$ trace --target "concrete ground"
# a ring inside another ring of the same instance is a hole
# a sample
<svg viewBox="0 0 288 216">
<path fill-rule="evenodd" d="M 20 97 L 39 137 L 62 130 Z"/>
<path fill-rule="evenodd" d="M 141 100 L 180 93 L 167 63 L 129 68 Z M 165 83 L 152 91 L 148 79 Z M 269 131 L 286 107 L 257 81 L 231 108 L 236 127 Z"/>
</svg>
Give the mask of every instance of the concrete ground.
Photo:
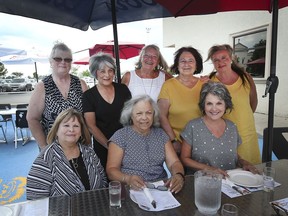
<svg viewBox="0 0 288 216">
<path fill-rule="evenodd" d="M 254 115 L 256 127 L 256 130 L 259 135 L 263 136 L 263 130 L 268 127 L 268 116 L 267 114 L 259 113 L 255 112 Z M 284 117 L 274 116 L 274 122 L 273 127 L 288 127 L 288 117 Z"/>
</svg>

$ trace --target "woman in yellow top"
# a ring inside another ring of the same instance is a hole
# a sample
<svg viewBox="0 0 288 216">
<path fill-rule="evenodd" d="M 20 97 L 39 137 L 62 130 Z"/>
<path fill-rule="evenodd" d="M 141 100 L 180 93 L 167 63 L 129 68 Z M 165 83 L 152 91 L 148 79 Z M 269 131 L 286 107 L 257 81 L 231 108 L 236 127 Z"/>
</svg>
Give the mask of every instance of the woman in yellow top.
<svg viewBox="0 0 288 216">
<path fill-rule="evenodd" d="M 180 133 L 191 119 L 202 116 L 198 106 L 200 92 L 203 82 L 197 77 L 193 75 L 202 72 L 203 66 L 202 56 L 194 47 L 183 47 L 174 53 L 174 63 L 171 68 L 171 71 L 179 75 L 164 82 L 158 97 L 158 105 L 161 111 L 160 118 L 161 127 L 163 128 L 170 138 L 174 146 L 176 152 L 180 155 L 181 145 Z"/>
<path fill-rule="evenodd" d="M 209 49 L 208 56 L 206 61 L 210 59 L 213 63 L 215 71 L 210 74 L 209 77 L 211 80 L 220 82 L 224 84 L 227 88 L 232 96 L 232 100 L 234 107 L 231 113 L 226 113 L 223 117 L 232 121 L 237 125 L 240 135 L 242 139 L 242 145 L 239 146 L 238 152 L 241 157 L 246 160 L 253 164 L 256 164 L 261 162 L 259 146 L 258 145 L 258 137 L 256 132 L 254 116 L 253 114 L 257 107 L 258 102 L 256 88 L 255 84 L 251 76 L 236 64 L 233 60 L 232 56 L 233 50 L 230 45 L 225 44 L 223 45 L 218 45 L 214 46 Z"/>
</svg>

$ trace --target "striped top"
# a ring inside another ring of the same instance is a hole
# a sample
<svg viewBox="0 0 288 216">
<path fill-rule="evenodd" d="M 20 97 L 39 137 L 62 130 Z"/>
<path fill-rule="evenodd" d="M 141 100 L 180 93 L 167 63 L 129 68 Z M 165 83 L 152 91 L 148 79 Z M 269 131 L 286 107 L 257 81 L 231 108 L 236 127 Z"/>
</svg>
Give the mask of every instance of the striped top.
<svg viewBox="0 0 288 216">
<path fill-rule="evenodd" d="M 85 187 L 77 175 L 73 170 L 61 147 L 58 143 L 54 142 L 46 147 L 38 156 L 34 162 L 29 172 L 27 179 L 27 183 L 26 192 L 28 200 L 41 198 L 46 197 L 64 195 L 70 195 L 80 192 L 85 191 Z M 92 148 L 84 145 L 78 144 L 89 178 L 90 186 L 91 190 L 99 188 L 103 188 L 107 186 L 107 180 L 106 175 L 102 166 L 99 159 Z"/>
</svg>

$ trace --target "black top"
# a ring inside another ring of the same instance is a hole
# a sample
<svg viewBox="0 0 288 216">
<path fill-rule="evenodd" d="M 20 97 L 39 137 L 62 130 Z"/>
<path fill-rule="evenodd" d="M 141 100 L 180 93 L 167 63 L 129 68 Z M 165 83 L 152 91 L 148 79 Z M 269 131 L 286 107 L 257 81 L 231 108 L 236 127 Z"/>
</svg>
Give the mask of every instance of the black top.
<svg viewBox="0 0 288 216">
<path fill-rule="evenodd" d="M 86 168 L 82 157 L 80 152 L 80 156 L 78 158 L 74 158 L 69 161 L 74 171 L 78 176 L 83 184 L 86 190 L 90 190 L 90 185 L 89 178 L 87 173 L 87 169 Z"/>
<path fill-rule="evenodd" d="M 117 83 L 113 83 L 115 91 L 115 95 L 114 100 L 111 104 L 104 100 L 100 94 L 96 86 L 95 86 L 83 93 L 83 113 L 88 112 L 95 112 L 96 122 L 97 127 L 99 128 L 108 140 L 118 129 L 123 128 L 119 121 L 120 119 L 121 112 L 125 102 L 131 98 L 131 93 L 126 85 Z M 102 165 L 105 170 L 107 161 L 107 156 L 108 152 L 106 148 L 96 141 L 93 136 L 94 148 L 97 155 L 100 159 Z"/>
</svg>

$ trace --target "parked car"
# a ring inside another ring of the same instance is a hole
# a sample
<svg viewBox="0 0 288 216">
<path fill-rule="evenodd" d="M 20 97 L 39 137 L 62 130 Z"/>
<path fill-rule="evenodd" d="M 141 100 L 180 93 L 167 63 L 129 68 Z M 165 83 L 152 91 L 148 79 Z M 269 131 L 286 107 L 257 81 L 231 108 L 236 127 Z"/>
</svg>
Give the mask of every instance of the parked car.
<svg viewBox="0 0 288 216">
<path fill-rule="evenodd" d="M 4 80 L 0 80 L 0 92 L 8 92 L 12 90 L 12 88 L 10 86 L 10 82 L 12 81 L 8 80 L 2 79 Z"/>
<path fill-rule="evenodd" d="M 13 91 L 31 91 L 33 90 L 32 85 L 29 79 L 27 78 L 16 78 L 12 79 L 12 80 L 10 84 L 10 88 L 11 87 Z"/>
</svg>

